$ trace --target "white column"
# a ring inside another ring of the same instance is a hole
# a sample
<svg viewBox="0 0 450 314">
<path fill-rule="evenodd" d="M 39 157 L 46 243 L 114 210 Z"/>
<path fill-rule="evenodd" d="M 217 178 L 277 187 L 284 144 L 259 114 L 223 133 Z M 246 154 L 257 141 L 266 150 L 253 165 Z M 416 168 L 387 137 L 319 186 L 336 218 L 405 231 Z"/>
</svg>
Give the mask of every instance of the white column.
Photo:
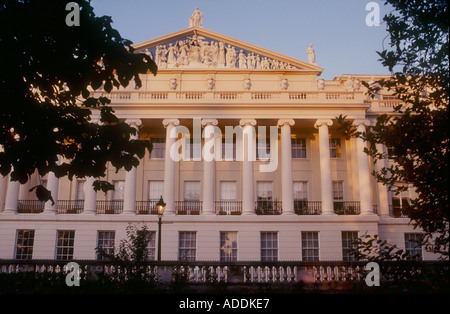
<svg viewBox="0 0 450 314">
<path fill-rule="evenodd" d="M 292 151 L 291 146 L 292 142 L 291 137 L 291 128 L 296 122 L 292 119 L 281 119 L 277 122 L 281 129 L 281 176 L 282 198 L 282 204 L 283 214 L 294 214 L 293 184 L 292 165 Z"/>
<path fill-rule="evenodd" d="M 95 178 L 93 177 L 88 177 L 85 182 L 83 187 L 84 193 L 84 206 L 83 213 L 86 214 L 96 214 L 96 192 L 93 187 L 93 182 L 94 184 Z"/>
<path fill-rule="evenodd" d="M 133 167 L 131 170 L 126 172 L 125 176 L 124 191 L 123 214 L 135 214 L 136 210 L 136 186 L 137 168 Z M 137 140 L 139 137 L 139 128 L 142 124 L 142 121 L 139 119 L 127 119 L 125 122 L 137 130 L 134 136 L 133 134 L 130 139 L 133 140 Z"/>
<path fill-rule="evenodd" d="M 243 135 L 242 148 L 243 152 L 242 175 L 242 215 L 255 215 L 254 184 L 254 161 L 256 158 L 256 136 L 254 127 L 256 124 L 256 119 L 241 119 L 240 124 L 243 128 Z"/>
<path fill-rule="evenodd" d="M 7 187 L 6 197 L 5 201 L 4 212 L 12 213 L 17 212 L 18 206 L 18 200 L 20 188 L 20 185 L 19 181 L 13 181 L 9 180 Z"/>
<path fill-rule="evenodd" d="M 360 192 L 360 198 L 361 214 L 373 214 L 373 205 L 370 172 L 368 156 L 364 151 L 366 147 L 366 143 L 363 139 L 358 137 L 356 140 L 357 150 L 358 169 Z M 357 131 L 363 133 L 366 131 L 366 126 L 369 126 L 370 124 L 369 120 L 356 120 L 352 123 L 357 127 Z"/>
<path fill-rule="evenodd" d="M 332 120 L 327 119 L 325 120 L 317 120 L 314 125 L 319 131 L 320 172 L 321 184 L 321 190 L 322 212 L 323 215 L 334 215 L 333 196 L 332 184 L 331 169 L 330 151 L 329 144 L 329 132 L 328 127 L 333 124 Z"/>
<path fill-rule="evenodd" d="M 389 216 L 389 198 L 388 187 L 384 184 L 381 182 L 377 182 L 378 189 L 379 203 L 378 214 L 381 216 Z M 386 166 L 386 160 L 383 158 L 382 160 L 378 160 L 376 164 L 375 165 L 377 171 L 379 171 L 384 167 Z M 377 144 L 376 145 L 377 151 L 382 154 L 385 155 L 384 145 L 379 143 Z"/>
<path fill-rule="evenodd" d="M 203 157 L 203 207 L 202 214 L 210 215 L 215 214 L 215 158 L 216 154 L 215 147 L 215 127 L 218 123 L 217 119 L 202 119 L 202 125 L 204 128 L 204 138 L 205 138 Z"/>
<path fill-rule="evenodd" d="M 47 176 L 47 184 L 46 188 L 50 191 L 53 202 L 50 200 L 44 203 L 44 209 L 43 213 L 50 214 L 56 214 L 57 208 L 58 193 L 59 187 L 59 180 L 53 172 L 49 172 Z"/>
<path fill-rule="evenodd" d="M 179 119 L 164 119 L 163 124 L 166 128 L 165 158 L 164 175 L 163 198 L 166 204 L 165 215 L 175 215 L 175 161 L 171 157 L 170 151 L 172 146 L 176 143 L 176 137 L 171 138 L 171 133 L 173 128 L 179 125 Z"/>
</svg>

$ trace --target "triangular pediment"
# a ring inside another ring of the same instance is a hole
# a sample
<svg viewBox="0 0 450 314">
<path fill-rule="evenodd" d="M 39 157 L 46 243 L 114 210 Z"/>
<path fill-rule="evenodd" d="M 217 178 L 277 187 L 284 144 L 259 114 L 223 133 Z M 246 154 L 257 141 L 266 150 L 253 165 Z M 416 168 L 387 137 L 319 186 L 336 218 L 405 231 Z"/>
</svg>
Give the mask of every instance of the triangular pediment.
<svg viewBox="0 0 450 314">
<path fill-rule="evenodd" d="M 199 27 L 192 27 L 187 29 L 151 40 L 140 44 L 134 45 L 135 51 L 148 53 L 158 66 L 158 70 L 171 69 L 214 69 L 243 70 L 259 70 L 263 71 L 280 70 L 288 70 L 312 72 L 319 74 L 324 70 L 321 67 L 286 56 L 227 36 Z"/>
</svg>

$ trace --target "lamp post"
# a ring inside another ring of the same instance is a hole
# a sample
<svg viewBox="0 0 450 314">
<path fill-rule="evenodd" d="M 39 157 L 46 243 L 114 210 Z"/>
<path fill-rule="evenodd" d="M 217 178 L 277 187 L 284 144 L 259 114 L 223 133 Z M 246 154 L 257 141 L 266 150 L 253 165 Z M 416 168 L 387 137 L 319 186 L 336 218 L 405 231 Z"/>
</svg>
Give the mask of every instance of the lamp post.
<svg viewBox="0 0 450 314">
<path fill-rule="evenodd" d="M 157 260 L 160 261 L 161 261 L 161 233 L 162 217 L 164 213 L 166 204 L 161 196 L 160 199 L 156 205 L 157 209 L 157 213 L 159 218 L 158 223 L 158 255 Z"/>
</svg>

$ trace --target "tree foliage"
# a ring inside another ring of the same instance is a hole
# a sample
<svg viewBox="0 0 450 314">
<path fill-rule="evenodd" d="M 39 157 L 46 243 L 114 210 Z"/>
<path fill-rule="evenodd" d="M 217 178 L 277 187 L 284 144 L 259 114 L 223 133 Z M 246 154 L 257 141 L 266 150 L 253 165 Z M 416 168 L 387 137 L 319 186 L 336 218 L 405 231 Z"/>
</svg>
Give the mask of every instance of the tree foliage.
<svg viewBox="0 0 450 314">
<path fill-rule="evenodd" d="M 412 185 L 418 197 L 412 200 L 405 212 L 412 220 L 415 226 L 421 228 L 426 234 L 424 242 L 432 245 L 429 248 L 448 257 L 449 199 L 449 158 L 448 87 L 449 71 L 449 23 L 447 2 L 442 0 L 423 1 L 413 0 L 386 0 L 386 4 L 391 6 L 395 9 L 384 17 L 390 41 L 389 47 L 378 53 L 382 64 L 390 70 L 392 74 L 389 78 L 380 80 L 375 84 L 365 84 L 373 98 L 381 88 L 390 92 L 401 100 L 401 104 L 395 107 L 392 113 L 379 116 L 374 127 L 363 133 L 357 132 L 343 116 L 338 119 L 349 136 L 356 136 L 365 139 L 369 144 L 366 151 L 376 163 L 387 157 L 386 152 L 378 151 L 376 143 L 382 143 L 390 149 L 389 157 L 394 162 L 374 173 L 375 177 L 398 193 L 407 188 L 408 183 Z"/>
<path fill-rule="evenodd" d="M 24 183 L 37 171 L 41 176 L 53 171 L 57 177 L 80 178 L 91 176 L 99 178 L 105 175 L 108 162 L 118 170 L 122 168 L 128 170 L 137 165 L 147 149 L 152 149 L 148 141 L 130 139 L 136 130 L 117 117 L 110 105 L 110 100 L 105 97 L 93 97 L 91 92 L 102 87 L 107 94 L 115 88 L 124 87 L 134 83 L 137 88 L 142 84 L 139 74 L 156 73 L 156 66 L 149 56 L 135 52 L 129 40 L 123 38 L 112 26 L 112 18 L 107 16 L 96 16 L 89 0 L 76 0 L 80 8 L 80 26 L 66 26 L 66 2 L 46 0 L 4 0 L 0 5 L 0 100 L 0 174 L 4 176 L 10 174 L 11 179 Z M 112 186 L 105 181 L 97 180 L 96 189 L 109 190 Z M 49 194 L 39 189 L 41 201 L 49 199 Z"/>
</svg>

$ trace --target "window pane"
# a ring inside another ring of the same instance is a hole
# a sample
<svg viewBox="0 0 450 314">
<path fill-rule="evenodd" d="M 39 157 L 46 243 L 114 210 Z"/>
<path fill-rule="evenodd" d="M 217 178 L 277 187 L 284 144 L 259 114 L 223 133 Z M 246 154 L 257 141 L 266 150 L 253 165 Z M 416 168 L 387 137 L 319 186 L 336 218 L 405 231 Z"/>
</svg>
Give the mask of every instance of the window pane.
<svg viewBox="0 0 450 314">
<path fill-rule="evenodd" d="M 422 243 L 421 245 L 422 239 L 422 235 L 419 233 L 405 233 L 405 249 L 409 254 L 409 258 L 414 259 L 422 260 Z"/>
<path fill-rule="evenodd" d="M 229 181 L 221 181 L 220 184 L 220 199 L 223 200 L 235 200 L 237 199 L 236 182 L 232 181 L 228 182 Z"/>
<path fill-rule="evenodd" d="M 291 142 L 292 148 L 292 158 L 306 158 L 306 139 L 304 138 L 292 138 Z"/>
<path fill-rule="evenodd" d="M 341 158 L 341 146 L 340 139 L 338 138 L 330 138 L 330 157 L 333 158 Z"/>
<path fill-rule="evenodd" d="M 74 245 L 74 239 L 75 231 L 73 230 L 65 230 L 61 231 L 57 231 L 57 238 L 56 255 L 56 259 L 61 260 L 68 260 L 73 259 Z"/>
<path fill-rule="evenodd" d="M 194 232 L 179 232 L 179 253 L 178 255 L 179 261 L 195 261 L 196 253 L 196 233 Z"/>
<path fill-rule="evenodd" d="M 113 231 L 99 231 L 98 234 L 98 240 L 97 247 L 102 248 L 103 248 L 105 253 L 109 255 L 114 254 L 115 232 Z M 106 257 L 97 253 L 97 260 L 104 260 L 107 258 Z"/>
<path fill-rule="evenodd" d="M 77 180 L 76 183 L 76 200 L 84 200 L 85 197 L 84 192 L 84 187 L 85 181 L 83 180 Z"/>
<path fill-rule="evenodd" d="M 358 232 L 354 231 L 342 231 L 342 243 L 343 257 L 343 261 L 354 261 L 355 259 L 354 255 L 352 254 L 351 253 L 351 248 L 355 248 L 355 244 L 352 242 L 358 238 Z"/>
<path fill-rule="evenodd" d="M 115 200 L 123 200 L 124 198 L 125 181 L 121 180 L 117 180 L 119 181 L 113 181 L 114 186 L 114 190 L 112 194 L 112 199 Z"/>
<path fill-rule="evenodd" d="M 200 200 L 200 182 L 198 181 L 185 181 L 184 184 L 184 200 Z"/>
<path fill-rule="evenodd" d="M 272 182 L 257 182 L 257 196 L 258 200 L 272 200 Z"/>
<path fill-rule="evenodd" d="M 294 182 L 293 185 L 294 200 L 306 200 L 308 199 L 307 182 L 299 181 L 298 182 Z"/>
<path fill-rule="evenodd" d="M 153 159 L 159 159 L 164 158 L 165 154 L 165 138 L 151 138 L 152 148 L 152 150 L 150 154 L 150 158 Z"/>
</svg>

